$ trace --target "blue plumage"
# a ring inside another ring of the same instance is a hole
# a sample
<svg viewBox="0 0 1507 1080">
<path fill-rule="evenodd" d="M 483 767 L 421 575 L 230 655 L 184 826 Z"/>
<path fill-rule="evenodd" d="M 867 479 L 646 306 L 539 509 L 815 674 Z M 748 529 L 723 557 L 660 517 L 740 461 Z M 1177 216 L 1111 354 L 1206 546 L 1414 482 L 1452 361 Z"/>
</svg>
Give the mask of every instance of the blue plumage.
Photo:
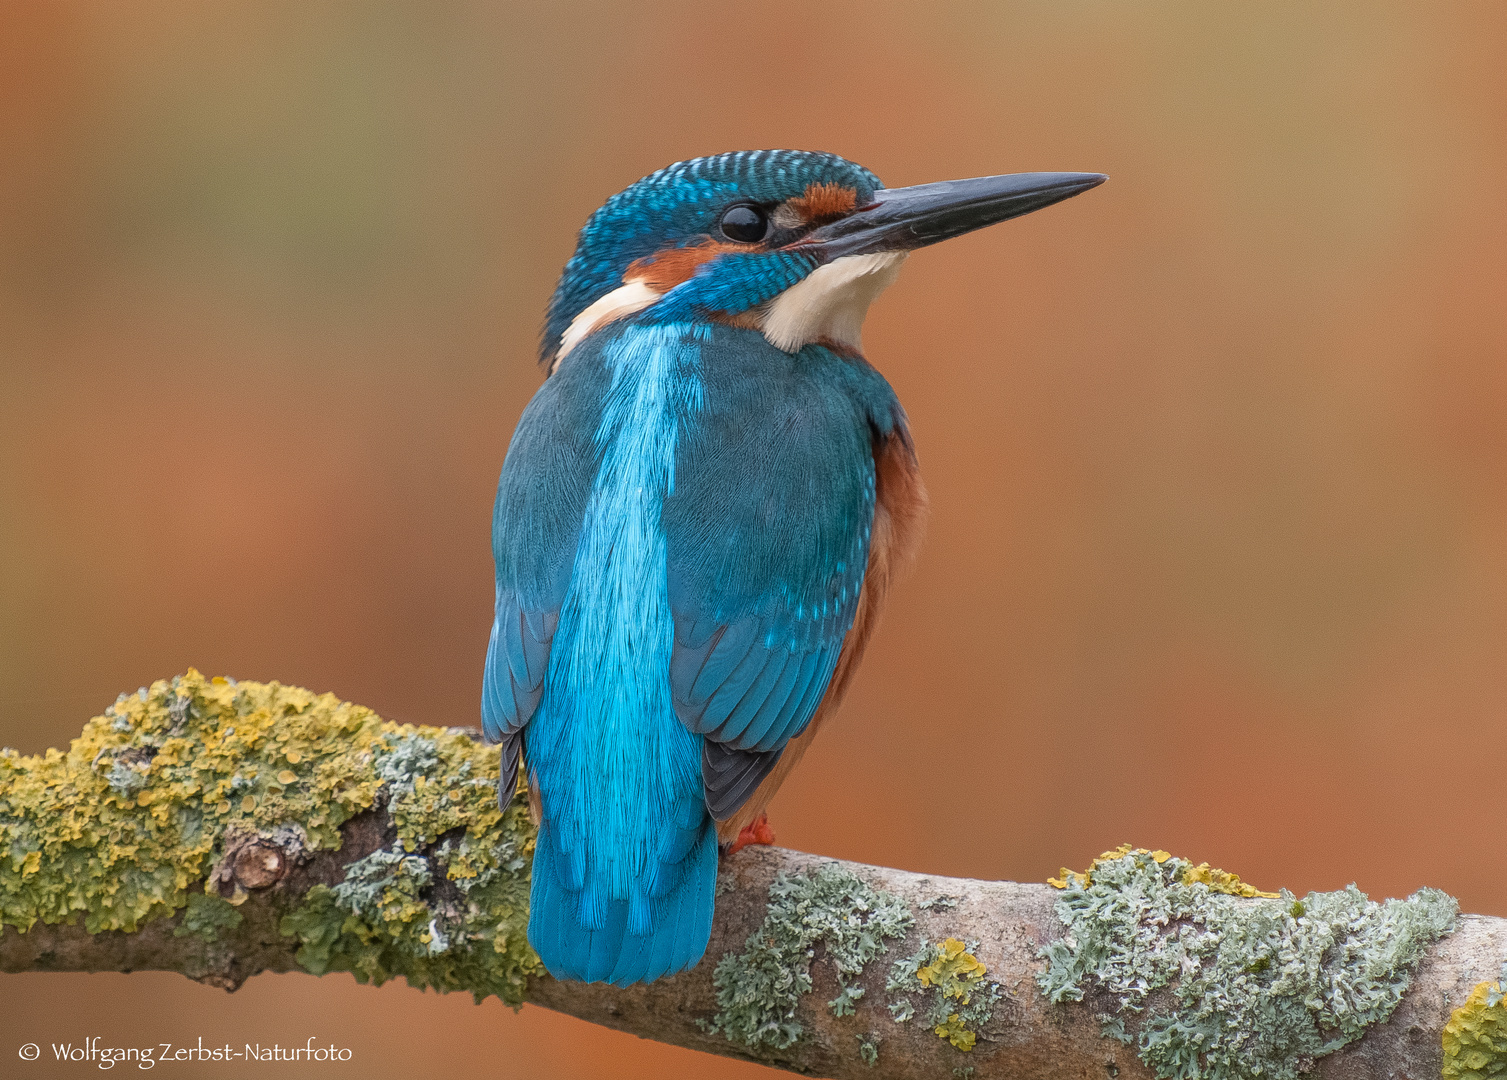
<svg viewBox="0 0 1507 1080">
<path fill-rule="evenodd" d="M 601 352 L 610 379 L 595 438 L 598 466 L 580 529 L 570 587 L 564 599 L 543 694 L 527 735 L 529 764 L 548 803 L 536 848 L 534 937 L 563 977 L 624 982 L 653 978 L 698 960 L 706 935 L 716 862 L 715 839 L 703 807 L 697 739 L 675 720 L 666 679 L 674 633 L 666 582 L 666 542 L 661 523 L 661 506 L 673 483 L 678 433 L 693 418 L 701 396 L 695 373 L 701 348 L 695 327 L 632 327 Z"/>
<path fill-rule="evenodd" d="M 497 604 L 481 696 L 484 734 L 503 744 L 501 798 L 511 798 L 521 760 L 539 819 L 528 939 L 555 977 L 625 984 L 671 975 L 699 962 L 711 931 L 720 824 L 759 811 L 779 781 L 782 756 L 810 723 L 856 650 L 849 638 L 864 603 L 872 628 L 871 545 L 920 513 L 921 495 L 902 411 L 886 381 L 857 353 L 857 324 L 906 251 L 1010 214 L 1007 202 L 1068 189 L 1058 173 L 886 191 L 869 171 L 829 154 L 758 150 L 670 165 L 609 200 L 589 221 L 550 305 L 543 356 L 557 366 L 523 413 L 502 468 L 493 525 Z"/>
<path fill-rule="evenodd" d="M 876 422 L 893 423 L 894 399 L 876 372 L 854 378 L 853 363 L 815 345 L 792 357 L 769 346 L 757 332 L 709 324 L 626 325 L 603 332 L 571 355 L 527 410 L 504 467 L 495 526 L 499 598 L 485 686 L 484 719 L 488 736 L 500 739 L 526 729 L 527 766 L 542 795 L 543 814 L 534 863 L 530 940 L 557 977 L 623 983 L 657 978 L 699 961 L 709 933 L 718 850 L 703 772 L 703 735 L 734 750 L 774 752 L 807 723 L 829 680 L 858 598 L 873 508 L 870 410 L 855 389 L 866 388 L 883 410 Z M 557 395 L 569 390 L 600 401 L 590 445 L 561 436 L 560 425 L 580 423 L 581 413 L 558 408 Z M 580 511 L 573 530 L 543 511 L 556 498 Z M 774 427 L 745 423 L 756 398 Z M 556 547 L 570 549 L 570 574 L 552 571 L 563 559 Z"/>
</svg>

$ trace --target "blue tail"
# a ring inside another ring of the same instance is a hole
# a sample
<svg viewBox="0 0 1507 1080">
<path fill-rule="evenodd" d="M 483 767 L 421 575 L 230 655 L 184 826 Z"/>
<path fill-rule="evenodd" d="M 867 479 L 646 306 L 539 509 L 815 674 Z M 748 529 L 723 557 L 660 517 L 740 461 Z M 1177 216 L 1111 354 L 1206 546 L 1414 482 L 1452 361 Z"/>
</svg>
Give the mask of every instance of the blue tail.
<svg viewBox="0 0 1507 1080">
<path fill-rule="evenodd" d="M 710 936 L 718 862 L 718 850 L 714 825 L 709 817 L 679 867 L 679 877 L 664 894 L 652 899 L 646 935 L 631 931 L 630 900 L 606 898 L 597 892 L 606 888 L 601 881 L 583 880 L 580 888 L 569 888 L 569 859 L 556 848 L 548 820 L 539 828 L 533 862 L 528 940 L 554 978 L 593 982 L 608 982 L 620 986 L 649 981 L 693 967 L 702 958 Z M 606 912 L 588 921 L 587 911 L 593 907 Z"/>
</svg>

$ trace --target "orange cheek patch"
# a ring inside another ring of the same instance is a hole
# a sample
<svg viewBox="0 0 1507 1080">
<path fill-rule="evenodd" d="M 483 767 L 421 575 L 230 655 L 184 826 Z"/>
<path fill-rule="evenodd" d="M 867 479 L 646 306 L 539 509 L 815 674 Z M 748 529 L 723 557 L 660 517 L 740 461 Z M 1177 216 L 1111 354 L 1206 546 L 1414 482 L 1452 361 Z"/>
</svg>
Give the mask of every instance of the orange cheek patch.
<svg viewBox="0 0 1507 1080">
<path fill-rule="evenodd" d="M 807 224 L 820 224 L 848 215 L 856 206 L 856 190 L 832 183 L 810 184 L 804 194 L 788 201 L 786 205 L 796 211 Z"/>
<path fill-rule="evenodd" d="M 682 247 L 665 249 L 631 263 L 623 275 L 623 281 L 638 281 L 650 288 L 663 293 L 690 279 L 702 264 L 726 252 L 749 252 L 763 249 L 756 245 L 721 243 L 708 239 Z"/>
</svg>

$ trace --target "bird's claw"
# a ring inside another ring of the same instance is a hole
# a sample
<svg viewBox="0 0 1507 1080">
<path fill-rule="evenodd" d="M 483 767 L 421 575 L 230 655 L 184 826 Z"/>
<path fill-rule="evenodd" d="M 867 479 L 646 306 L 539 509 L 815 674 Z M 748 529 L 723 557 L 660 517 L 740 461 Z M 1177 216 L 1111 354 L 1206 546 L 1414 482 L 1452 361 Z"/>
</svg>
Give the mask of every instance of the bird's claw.
<svg viewBox="0 0 1507 1080">
<path fill-rule="evenodd" d="M 755 820 L 741 830 L 737 838 L 727 849 L 726 854 L 731 855 L 750 845 L 773 845 L 776 840 L 774 832 L 768 821 L 767 813 L 761 813 Z"/>
</svg>

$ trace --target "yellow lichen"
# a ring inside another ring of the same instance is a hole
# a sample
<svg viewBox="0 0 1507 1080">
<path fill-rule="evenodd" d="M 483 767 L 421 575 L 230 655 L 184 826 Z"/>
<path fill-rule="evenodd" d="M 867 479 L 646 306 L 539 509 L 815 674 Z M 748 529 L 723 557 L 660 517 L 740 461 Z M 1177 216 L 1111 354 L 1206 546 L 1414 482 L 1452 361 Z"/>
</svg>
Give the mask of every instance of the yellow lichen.
<svg viewBox="0 0 1507 1080">
<path fill-rule="evenodd" d="M 1507 978 L 1495 983 L 1483 982 L 1475 986 L 1465 1003 L 1453 1012 L 1442 1034 L 1444 1060 L 1442 1080 L 1494 1080 L 1507 1076 L 1507 1003 L 1503 996 L 1507 988 Z"/>
<path fill-rule="evenodd" d="M 962 1052 L 972 1051 L 977 1039 L 976 1028 L 989 1022 L 1001 995 L 999 985 L 985 981 L 986 967 L 971 950 L 978 945 L 950 937 L 939 943 L 926 944 L 913 956 L 897 962 L 885 987 L 892 996 L 889 1007 L 892 1016 L 899 1022 L 907 1022 L 916 1012 L 916 994 L 926 1012 L 925 1017 L 935 1034 Z"/>
<path fill-rule="evenodd" d="M 951 1013 L 946 1021 L 935 1026 L 934 1033 L 947 1040 L 955 1048 L 961 1051 L 967 1052 L 972 1050 L 976 1041 L 976 1033 L 966 1028 L 957 1013 Z"/>
<path fill-rule="evenodd" d="M 970 1003 L 970 987 L 982 979 L 987 969 L 984 964 L 968 951 L 964 943 L 956 938 L 948 938 L 939 944 L 936 959 L 916 970 L 916 977 L 924 986 L 937 988 L 944 999 L 955 999 L 962 1005 Z M 947 1040 L 959 1051 L 971 1051 L 976 1042 L 976 1033 L 968 1029 L 958 1013 L 954 1012 L 934 1027 L 935 1034 Z"/>
<path fill-rule="evenodd" d="M 1182 883 L 1186 885 L 1201 884 L 1216 892 L 1245 897 L 1278 898 L 1281 894 L 1261 891 L 1241 881 L 1238 875 L 1210 867 L 1206 862 L 1195 867 L 1184 860 L 1178 860 L 1184 863 Z M 1173 858 L 1167 851 L 1134 848 L 1127 843 L 1094 859 L 1087 870 L 1080 873 L 1065 867 L 1061 868 L 1059 876 L 1047 878 L 1047 884 L 1063 890 L 1073 883 L 1082 888 L 1091 884 L 1093 872 L 1100 864 L 1117 860 L 1129 855 L 1148 855 L 1158 866 Z"/>
<path fill-rule="evenodd" d="M 967 951 L 965 944 L 956 938 L 946 938 L 938 947 L 938 955 L 933 961 L 917 969 L 916 976 L 924 986 L 937 986 L 946 997 L 955 997 L 967 1001 L 966 984 L 981 979 L 987 969 L 977 958 Z"/>
<path fill-rule="evenodd" d="M 459 732 L 388 723 L 366 708 L 296 687 L 208 678 L 192 671 L 122 698 L 89 722 L 67 750 L 32 756 L 0 751 L 0 923 L 26 931 L 35 924 L 83 921 L 88 932 L 136 930 L 143 922 L 177 913 L 202 887 L 228 832 L 271 834 L 293 830 L 303 851 L 339 849 L 343 822 L 384 802 L 396 833 L 394 860 L 414 852 L 413 866 L 389 881 L 378 874 L 310 899 L 285 919 L 284 931 L 303 940 L 300 960 L 312 970 L 354 969 L 375 981 L 401 973 L 418 985 L 471 989 L 520 1000 L 525 977 L 539 966 L 524 940 L 532 831 L 521 804 L 497 807 L 497 753 Z M 410 882 L 442 870 L 466 898 L 460 908 L 431 910 Z"/>
<path fill-rule="evenodd" d="M 190 673 L 121 699 L 87 725 L 66 753 L 55 749 L 34 757 L 0 752 L 0 922 L 26 930 L 38 919 L 51 923 L 83 917 L 89 931 L 136 929 L 141 922 L 182 907 L 190 885 L 207 874 L 210 855 L 225 826 L 253 829 L 297 821 L 307 829 L 307 848 L 338 846 L 340 822 L 372 804 L 377 785 L 350 750 L 380 733 L 383 724 L 370 710 L 278 684 L 232 684 Z M 268 751 L 273 732 L 298 740 L 308 752 L 297 793 L 270 783 Z"/>
<path fill-rule="evenodd" d="M 1260 891 L 1250 884 L 1242 882 L 1237 875 L 1221 870 L 1212 868 L 1205 862 L 1196 867 L 1189 865 L 1183 870 L 1182 883 L 1188 885 L 1196 883 L 1204 884 L 1213 891 L 1247 898 L 1258 897 L 1272 899 L 1281 898 L 1279 893 Z"/>
</svg>

